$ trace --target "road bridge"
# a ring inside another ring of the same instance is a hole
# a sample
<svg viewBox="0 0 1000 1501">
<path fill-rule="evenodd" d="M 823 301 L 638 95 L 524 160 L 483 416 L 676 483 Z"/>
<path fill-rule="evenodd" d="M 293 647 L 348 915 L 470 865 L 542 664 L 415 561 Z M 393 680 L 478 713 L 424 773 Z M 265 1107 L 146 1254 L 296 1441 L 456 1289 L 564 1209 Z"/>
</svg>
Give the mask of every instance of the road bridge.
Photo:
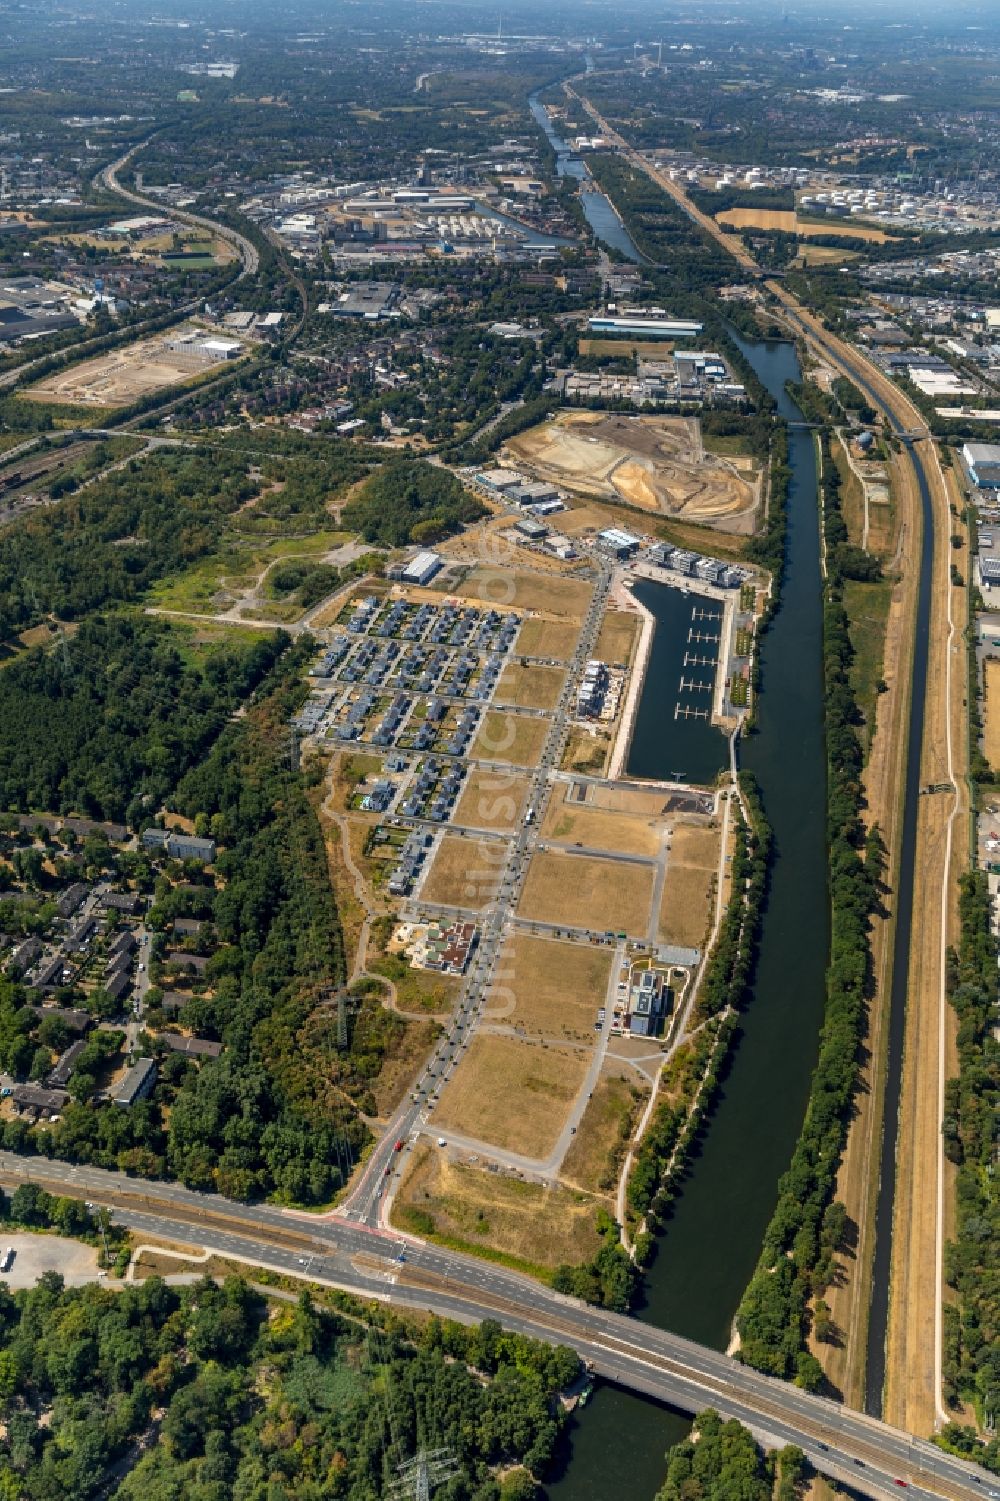
<svg viewBox="0 0 1000 1501">
<path fill-rule="evenodd" d="M 628 1317 L 592 1307 L 499 1266 L 336 1215 L 321 1217 L 292 1213 L 267 1204 L 245 1205 L 171 1184 L 146 1182 L 99 1169 L 0 1152 L 0 1182 L 12 1187 L 29 1180 L 50 1192 L 108 1206 L 117 1222 L 145 1235 L 195 1247 L 407 1309 L 427 1311 L 473 1324 L 489 1316 L 528 1336 L 573 1347 L 602 1377 L 693 1414 L 709 1406 L 742 1422 L 768 1445 L 798 1444 L 818 1471 L 877 1501 L 906 1488 L 913 1497 L 954 1501 L 1000 1501 L 1000 1482 L 931 1444 L 789 1384 L 761 1374 L 720 1353 Z"/>
</svg>

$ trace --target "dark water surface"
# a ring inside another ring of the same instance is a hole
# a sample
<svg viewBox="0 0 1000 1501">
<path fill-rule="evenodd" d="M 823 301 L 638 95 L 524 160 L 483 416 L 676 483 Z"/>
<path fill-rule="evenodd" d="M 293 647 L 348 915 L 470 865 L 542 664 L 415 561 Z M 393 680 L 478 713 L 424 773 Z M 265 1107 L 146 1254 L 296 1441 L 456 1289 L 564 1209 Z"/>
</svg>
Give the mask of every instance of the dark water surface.
<svg viewBox="0 0 1000 1501">
<path fill-rule="evenodd" d="M 822 1019 L 829 930 L 826 852 L 818 503 L 815 452 L 810 433 L 790 433 L 791 479 L 782 602 L 762 642 L 762 691 L 758 708 L 759 733 L 741 745 L 740 763 L 756 775 L 775 840 L 775 856 L 751 1001 L 743 1017 L 742 1032 L 696 1159 L 647 1276 L 640 1318 L 716 1348 L 727 1346 L 737 1305 L 752 1273 L 776 1198 L 778 1180 L 789 1163 L 805 1110 Z M 609 1501 L 618 1497 L 650 1501 L 663 1478 L 665 1449 L 686 1431 L 686 1418 L 619 1389 L 602 1386 L 569 1431 L 562 1471 L 546 1488 L 553 1501 Z M 628 765 L 634 774 L 668 776 L 679 769 L 711 779 L 726 760 L 726 744 L 720 733 L 698 720 L 674 721 L 678 670 L 692 599 L 662 585 L 641 583 L 635 593 L 657 615 L 658 625 Z M 800 373 L 792 345 L 741 342 L 741 348 L 787 418 L 800 417 L 783 386 Z"/>
</svg>

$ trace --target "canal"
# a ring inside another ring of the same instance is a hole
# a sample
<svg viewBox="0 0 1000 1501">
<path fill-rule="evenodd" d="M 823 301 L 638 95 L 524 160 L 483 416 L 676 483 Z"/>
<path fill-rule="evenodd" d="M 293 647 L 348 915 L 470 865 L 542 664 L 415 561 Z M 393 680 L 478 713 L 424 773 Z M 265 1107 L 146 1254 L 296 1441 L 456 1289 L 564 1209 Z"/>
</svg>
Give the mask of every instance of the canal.
<svg viewBox="0 0 1000 1501">
<path fill-rule="evenodd" d="M 695 1160 L 647 1275 L 639 1318 L 717 1348 L 727 1347 L 737 1306 L 756 1264 L 764 1234 L 804 1116 L 822 1021 L 829 928 L 825 826 L 826 765 L 823 733 L 822 612 L 816 460 L 812 437 L 806 432 L 791 432 L 785 571 L 781 602 L 761 645 L 762 687 L 758 707 L 759 733 L 741 745 L 740 763 L 756 775 L 776 845 L 753 987 L 729 1068 Z M 600 1386 L 567 1435 L 562 1469 L 546 1488 L 551 1501 L 600 1501 L 621 1493 L 624 1475 L 629 1496 L 651 1499 L 664 1478 L 664 1450 L 686 1432 L 688 1419 L 612 1387 Z M 716 753 L 702 721 L 675 717 L 677 646 L 668 635 L 682 626 L 691 602 L 667 586 L 642 584 L 637 593 L 658 618 L 658 635 L 668 636 L 651 656 L 628 769 L 667 778 L 676 769 L 711 775 L 725 763 L 725 742 L 716 730 Z M 801 416 L 785 392 L 785 381 L 801 378 L 796 353 L 791 344 L 740 341 L 740 347 L 787 419 Z"/>
<path fill-rule="evenodd" d="M 531 113 L 545 134 L 556 156 L 556 171 L 558 176 L 575 178 L 581 182 L 579 197 L 585 217 L 598 240 L 617 250 L 626 258 L 639 264 L 644 258 L 632 240 L 611 202 L 606 196 L 594 187 L 586 166 L 565 140 L 560 137 L 552 126 L 547 110 L 535 93 L 528 101 Z"/>
</svg>

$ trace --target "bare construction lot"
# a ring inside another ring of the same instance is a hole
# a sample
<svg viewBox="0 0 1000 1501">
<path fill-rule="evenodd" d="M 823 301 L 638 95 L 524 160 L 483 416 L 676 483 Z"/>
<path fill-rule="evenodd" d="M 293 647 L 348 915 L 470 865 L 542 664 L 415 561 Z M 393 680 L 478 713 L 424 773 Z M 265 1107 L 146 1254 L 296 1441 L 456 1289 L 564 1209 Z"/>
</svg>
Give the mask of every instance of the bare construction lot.
<svg viewBox="0 0 1000 1501">
<path fill-rule="evenodd" d="M 487 1002 L 485 1021 L 494 1024 L 506 1024 L 529 1035 L 553 1039 L 593 1043 L 596 1011 L 605 1004 L 614 956 L 604 948 L 515 933 L 503 947 Z"/>
<path fill-rule="evenodd" d="M 654 866 L 546 850 L 532 856 L 519 907 L 519 914 L 526 919 L 592 930 L 596 932 L 621 931 L 639 937 L 646 937 L 654 880 Z"/>
<path fill-rule="evenodd" d="M 511 439 L 504 450 L 516 467 L 582 497 L 611 502 L 620 502 L 684 520 L 739 531 L 751 531 L 759 493 L 759 480 L 752 459 L 728 458 L 703 452 L 700 425 L 695 418 L 638 416 L 565 410 L 550 420 Z"/>
<path fill-rule="evenodd" d="M 719 859 L 719 829 L 713 825 L 681 825 L 674 829 L 659 918 L 660 936 L 666 942 L 683 946 L 702 947 L 709 929 L 714 888 Z"/>
<path fill-rule="evenodd" d="M 583 1083 L 589 1060 L 586 1050 L 528 1042 L 507 1036 L 482 1033 L 476 1036 L 444 1091 L 433 1117 L 435 1127 L 480 1141 L 499 1149 L 541 1161 L 554 1149 L 568 1111 Z"/>
<path fill-rule="evenodd" d="M 144 340 L 54 373 L 22 393 L 28 398 L 53 403 L 102 407 L 125 406 L 151 393 L 198 378 L 219 368 L 219 361 L 197 353 L 168 347 L 178 334 L 172 329 L 168 335 Z"/>
</svg>

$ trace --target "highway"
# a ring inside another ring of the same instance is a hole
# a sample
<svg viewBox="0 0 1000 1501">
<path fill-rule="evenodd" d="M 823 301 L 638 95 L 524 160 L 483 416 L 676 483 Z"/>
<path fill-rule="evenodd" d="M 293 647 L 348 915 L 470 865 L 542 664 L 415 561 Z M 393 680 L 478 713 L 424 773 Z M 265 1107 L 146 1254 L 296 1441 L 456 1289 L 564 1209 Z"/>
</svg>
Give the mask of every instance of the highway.
<svg viewBox="0 0 1000 1501">
<path fill-rule="evenodd" d="M 819 1472 L 849 1484 L 856 1493 L 876 1499 L 898 1494 L 905 1487 L 914 1497 L 969 1501 L 973 1498 L 1000 1498 L 1000 1482 L 924 1441 L 750 1369 L 724 1355 L 624 1316 L 596 1309 L 503 1268 L 341 1218 L 299 1215 L 268 1205 L 247 1206 L 169 1184 L 149 1183 L 97 1169 L 0 1152 L 0 1182 L 9 1186 L 32 1180 L 48 1191 L 109 1206 L 116 1221 L 144 1235 L 193 1246 L 408 1309 L 428 1310 L 469 1323 L 493 1316 L 508 1327 L 549 1342 L 571 1345 L 601 1376 L 693 1414 L 708 1405 L 743 1422 L 767 1445 L 798 1444 Z"/>
</svg>

